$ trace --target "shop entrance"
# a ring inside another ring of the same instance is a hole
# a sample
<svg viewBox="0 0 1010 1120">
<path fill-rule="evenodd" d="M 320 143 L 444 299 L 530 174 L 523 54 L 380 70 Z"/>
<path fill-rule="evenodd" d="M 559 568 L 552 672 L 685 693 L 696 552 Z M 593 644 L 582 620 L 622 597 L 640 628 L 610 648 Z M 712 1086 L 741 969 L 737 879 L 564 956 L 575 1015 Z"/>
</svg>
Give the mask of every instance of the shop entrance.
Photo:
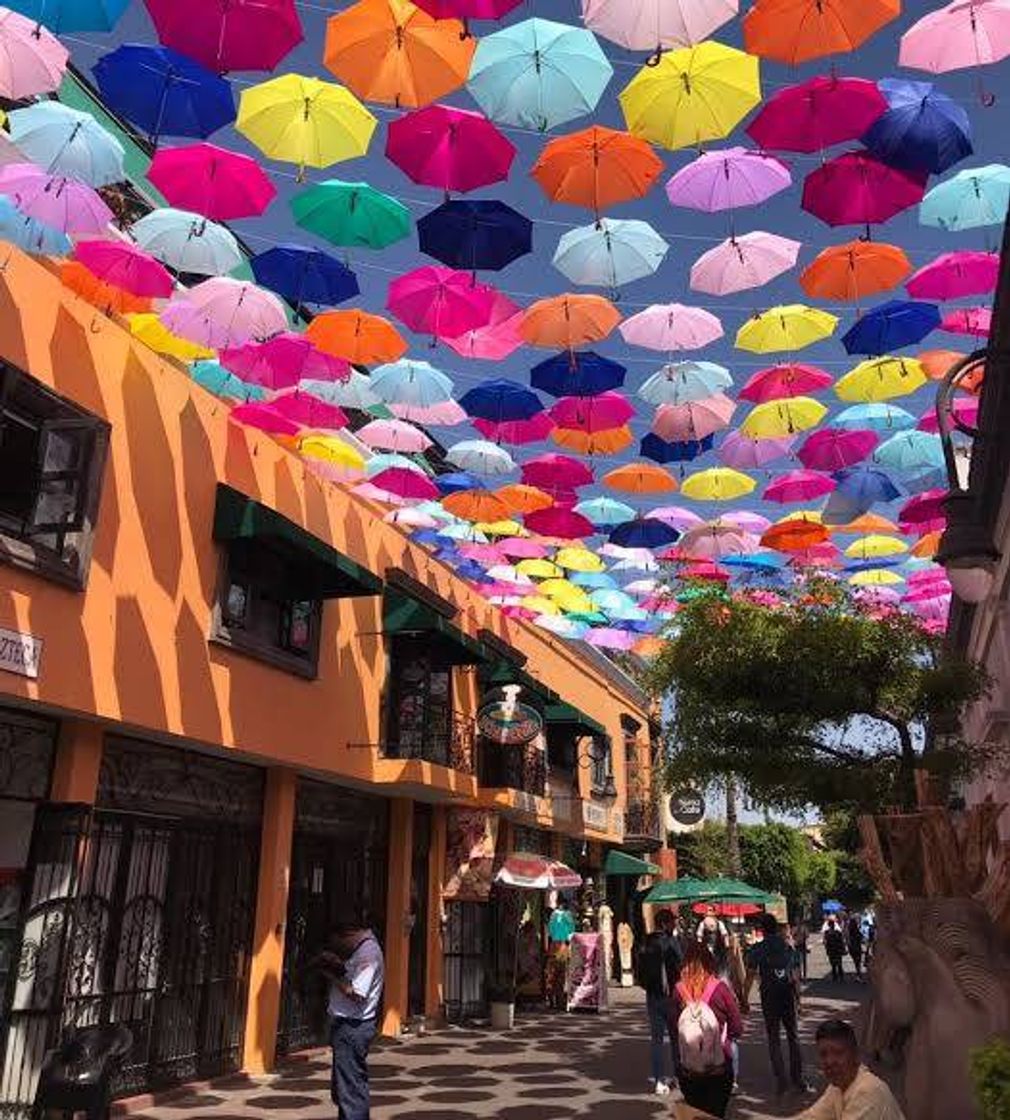
<svg viewBox="0 0 1010 1120">
<path fill-rule="evenodd" d="M 408 1015 L 413 1016 L 423 1016 L 425 1012 L 425 995 L 427 968 L 427 934 L 429 914 L 428 900 L 429 878 L 429 857 L 431 844 L 432 816 L 431 805 L 415 803 L 413 813 L 413 847 L 411 877 L 411 928 L 409 946 L 408 981 Z"/>
<path fill-rule="evenodd" d="M 446 926 L 444 942 L 444 997 L 446 1018 L 452 1023 L 487 1015 L 486 965 L 492 932 L 491 916 L 495 907 L 486 902 L 464 901 L 446 902 Z"/>
</svg>

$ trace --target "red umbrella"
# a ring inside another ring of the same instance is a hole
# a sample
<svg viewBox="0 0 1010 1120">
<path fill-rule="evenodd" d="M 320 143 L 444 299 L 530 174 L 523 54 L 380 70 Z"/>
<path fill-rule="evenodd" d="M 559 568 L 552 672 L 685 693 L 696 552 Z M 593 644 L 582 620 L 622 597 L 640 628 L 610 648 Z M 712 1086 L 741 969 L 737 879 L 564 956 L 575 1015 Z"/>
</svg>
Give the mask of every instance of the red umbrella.
<svg viewBox="0 0 1010 1120">
<path fill-rule="evenodd" d="M 802 208 L 831 226 L 876 224 L 885 222 L 898 213 L 920 202 L 924 195 L 928 172 L 896 169 L 864 151 L 846 153 L 827 162 L 805 177 L 802 198 Z"/>
<path fill-rule="evenodd" d="M 778 364 L 758 371 L 752 375 L 738 393 L 738 398 L 751 401 L 757 404 L 773 400 L 811 394 L 829 387 L 833 381 L 831 375 L 812 365 L 794 362 Z"/>
<path fill-rule="evenodd" d="M 398 498 L 409 500 L 420 500 L 437 499 L 439 492 L 437 486 L 426 476 L 415 470 L 399 467 L 392 467 L 379 472 L 370 479 L 371 484 L 377 489 Z"/>
<path fill-rule="evenodd" d="M 522 464 L 521 473 L 522 482 L 545 489 L 552 493 L 591 484 L 594 479 L 593 471 L 583 462 L 578 459 L 558 453 L 546 453 L 529 460 Z"/>
<path fill-rule="evenodd" d="M 553 506 L 547 509 L 536 511 L 525 516 L 525 525 L 530 531 L 539 535 L 567 539 L 580 539 L 593 535 L 595 528 L 588 519 L 568 508 Z"/>
<path fill-rule="evenodd" d="M 742 918 L 762 912 L 762 907 L 753 903 L 734 903 L 730 902 L 712 903 L 699 902 L 693 905 L 693 912 L 698 915 L 704 915 L 709 906 L 714 906 L 716 914 L 721 917 Z"/>
<path fill-rule="evenodd" d="M 797 456 L 806 468 L 814 470 L 836 471 L 855 464 L 866 458 L 876 448 L 880 438 L 873 430 L 824 428 L 809 435 L 797 452 Z"/>
<path fill-rule="evenodd" d="M 785 87 L 769 98 L 746 130 L 756 144 L 765 149 L 811 153 L 845 142 L 858 139 L 888 108 L 888 103 L 874 81 L 851 77 L 819 76 L 798 84 Z"/>
<path fill-rule="evenodd" d="M 271 408 L 282 416 L 306 428 L 329 430 L 339 430 L 348 426 L 348 417 L 339 406 L 326 402 L 306 392 L 295 390 L 278 396 L 271 401 Z"/>
</svg>

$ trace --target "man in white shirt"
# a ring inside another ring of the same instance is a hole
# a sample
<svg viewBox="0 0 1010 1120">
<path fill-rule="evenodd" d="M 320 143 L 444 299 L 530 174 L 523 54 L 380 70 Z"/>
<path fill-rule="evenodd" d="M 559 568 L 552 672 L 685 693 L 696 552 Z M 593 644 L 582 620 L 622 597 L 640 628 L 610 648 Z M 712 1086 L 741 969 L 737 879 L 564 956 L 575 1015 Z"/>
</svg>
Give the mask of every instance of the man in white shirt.
<svg viewBox="0 0 1010 1120">
<path fill-rule="evenodd" d="M 369 1120 L 370 1112 L 367 1059 L 369 1047 L 374 1037 L 384 981 L 384 963 L 382 951 L 373 932 L 357 920 L 348 919 L 337 923 L 332 931 L 329 949 L 318 956 L 316 962 L 329 980 L 328 1014 L 331 1026 L 332 1067 L 331 1096 L 338 1109 L 338 1120 Z"/>
<path fill-rule="evenodd" d="M 904 1120 L 903 1113 L 887 1085 L 861 1064 L 856 1036 L 850 1024 L 841 1020 L 827 1020 L 818 1027 L 815 1037 L 819 1061 L 829 1085 L 822 1097 L 810 1108 L 801 1114 L 798 1120 Z"/>
</svg>

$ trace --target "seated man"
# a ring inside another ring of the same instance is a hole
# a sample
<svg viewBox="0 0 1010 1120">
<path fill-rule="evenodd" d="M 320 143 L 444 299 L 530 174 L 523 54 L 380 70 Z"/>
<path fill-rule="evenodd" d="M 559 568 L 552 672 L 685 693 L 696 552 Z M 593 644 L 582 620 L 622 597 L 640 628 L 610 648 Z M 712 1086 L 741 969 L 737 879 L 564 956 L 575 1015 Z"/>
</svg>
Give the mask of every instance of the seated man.
<svg viewBox="0 0 1010 1120">
<path fill-rule="evenodd" d="M 812 1107 L 800 1114 L 798 1120 L 904 1120 L 903 1114 L 887 1085 L 861 1064 L 856 1036 L 850 1024 L 841 1020 L 827 1020 L 819 1026 L 815 1034 L 817 1052 L 822 1071 L 829 1084 L 824 1094 Z"/>
</svg>

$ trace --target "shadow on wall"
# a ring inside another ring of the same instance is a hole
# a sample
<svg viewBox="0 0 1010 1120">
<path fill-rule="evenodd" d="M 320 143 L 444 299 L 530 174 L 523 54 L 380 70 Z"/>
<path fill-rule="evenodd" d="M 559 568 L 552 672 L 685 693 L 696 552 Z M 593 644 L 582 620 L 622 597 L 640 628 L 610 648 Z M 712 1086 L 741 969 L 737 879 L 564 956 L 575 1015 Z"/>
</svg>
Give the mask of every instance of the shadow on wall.
<svg viewBox="0 0 1010 1120">
<path fill-rule="evenodd" d="M 164 697 L 164 685 L 153 646 L 137 598 L 131 596 L 117 598 L 114 667 L 114 674 L 121 718 L 138 726 L 167 727 L 167 714 Z"/>
</svg>

